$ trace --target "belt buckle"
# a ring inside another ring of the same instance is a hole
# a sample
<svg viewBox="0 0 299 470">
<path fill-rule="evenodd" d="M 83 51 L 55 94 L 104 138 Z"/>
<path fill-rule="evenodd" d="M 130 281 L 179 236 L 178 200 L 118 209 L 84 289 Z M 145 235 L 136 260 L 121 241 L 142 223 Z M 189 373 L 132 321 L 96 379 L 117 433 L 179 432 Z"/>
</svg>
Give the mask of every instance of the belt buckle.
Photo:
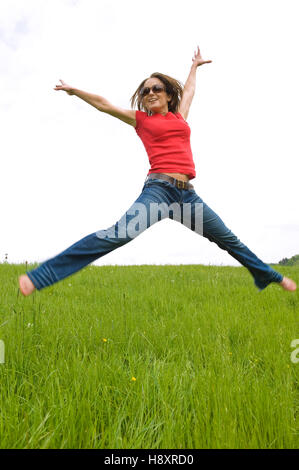
<svg viewBox="0 0 299 470">
<path fill-rule="evenodd" d="M 177 180 L 177 185 L 178 189 L 185 189 L 185 186 L 186 182 L 179 180 Z"/>
</svg>

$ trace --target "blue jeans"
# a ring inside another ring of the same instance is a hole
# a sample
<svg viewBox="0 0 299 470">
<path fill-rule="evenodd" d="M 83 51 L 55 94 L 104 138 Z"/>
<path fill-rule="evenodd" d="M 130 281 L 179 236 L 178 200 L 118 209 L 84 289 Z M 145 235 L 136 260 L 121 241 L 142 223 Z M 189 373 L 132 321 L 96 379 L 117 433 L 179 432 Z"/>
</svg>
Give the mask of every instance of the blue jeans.
<svg viewBox="0 0 299 470">
<path fill-rule="evenodd" d="M 160 179 L 146 179 L 140 195 L 126 213 L 112 226 L 107 229 L 95 232 L 83 238 L 56 256 L 44 262 L 35 269 L 26 272 L 36 288 L 40 290 L 57 282 L 73 274 L 92 262 L 129 242 L 153 224 L 167 217 L 183 224 L 195 232 L 215 243 L 248 269 L 254 279 L 254 283 L 259 290 L 266 288 L 271 282 L 282 282 L 283 276 L 263 262 L 228 229 L 220 218 L 196 193 L 194 189 L 189 190 L 179 189 L 170 182 Z"/>
</svg>

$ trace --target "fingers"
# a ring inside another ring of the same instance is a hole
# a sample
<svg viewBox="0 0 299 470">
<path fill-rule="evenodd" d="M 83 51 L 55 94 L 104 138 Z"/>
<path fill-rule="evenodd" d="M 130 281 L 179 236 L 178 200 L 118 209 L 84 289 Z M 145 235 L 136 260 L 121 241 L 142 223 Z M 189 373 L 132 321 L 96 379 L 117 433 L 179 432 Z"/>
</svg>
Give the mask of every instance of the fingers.
<svg viewBox="0 0 299 470">
<path fill-rule="evenodd" d="M 194 55 L 197 56 L 195 55 L 200 55 L 200 51 L 199 46 L 197 46 L 197 50 L 194 51 Z"/>
<path fill-rule="evenodd" d="M 201 65 L 208 63 L 212 63 L 212 60 L 203 60 L 201 54 L 199 46 L 197 44 L 197 48 L 194 52 L 194 55 L 192 59 L 193 63 L 194 61 L 198 61 L 198 64 Z"/>
<path fill-rule="evenodd" d="M 64 86 L 66 86 L 66 84 L 63 80 L 59 79 L 59 82 L 60 80 L 61 84 L 56 84 L 56 85 L 54 89 L 55 90 L 64 90 Z"/>
</svg>

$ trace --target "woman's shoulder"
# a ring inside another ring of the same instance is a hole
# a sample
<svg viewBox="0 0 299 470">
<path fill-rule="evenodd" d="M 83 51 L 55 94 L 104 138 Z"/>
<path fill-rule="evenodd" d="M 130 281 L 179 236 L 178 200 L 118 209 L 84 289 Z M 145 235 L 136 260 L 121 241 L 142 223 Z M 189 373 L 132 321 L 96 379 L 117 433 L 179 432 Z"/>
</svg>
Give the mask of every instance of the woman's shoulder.
<svg viewBox="0 0 299 470">
<path fill-rule="evenodd" d="M 146 112 L 142 111 L 136 110 L 136 117 L 138 116 L 139 119 L 144 119 L 149 115 Z"/>
<path fill-rule="evenodd" d="M 144 121 L 148 116 L 146 112 L 142 111 L 136 110 L 136 125 L 135 130 L 138 130 Z"/>
<path fill-rule="evenodd" d="M 175 117 L 177 119 L 184 122 L 185 123 L 189 126 L 188 122 L 186 120 L 182 115 L 182 114 L 178 112 L 173 112 L 175 113 L 172 113 Z"/>
<path fill-rule="evenodd" d="M 183 119 L 184 120 L 183 116 L 178 112 L 175 112 L 173 113 L 175 117 L 179 119 Z"/>
</svg>

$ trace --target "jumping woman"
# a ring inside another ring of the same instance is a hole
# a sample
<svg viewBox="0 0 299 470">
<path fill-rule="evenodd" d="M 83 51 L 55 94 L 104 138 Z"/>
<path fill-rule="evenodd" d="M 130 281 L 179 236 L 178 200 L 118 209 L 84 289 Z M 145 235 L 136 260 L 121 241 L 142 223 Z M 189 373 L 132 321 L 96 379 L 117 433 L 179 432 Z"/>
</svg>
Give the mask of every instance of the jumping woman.
<svg viewBox="0 0 299 470">
<path fill-rule="evenodd" d="M 61 84 L 56 86 L 54 90 L 62 90 L 71 95 L 75 95 L 102 112 L 112 115 L 133 127 L 143 143 L 149 158 L 150 168 L 143 186 L 141 193 L 129 210 L 112 226 L 107 229 L 95 232 L 83 238 L 56 256 L 44 262 L 19 278 L 20 290 L 24 296 L 30 295 L 35 289 L 40 290 L 57 282 L 71 275 L 97 259 L 124 245 L 155 223 L 167 217 L 177 221 L 216 244 L 228 253 L 249 270 L 258 289 L 262 290 L 272 283 L 276 283 L 286 290 L 296 291 L 296 283 L 273 269 L 262 261 L 230 231 L 220 218 L 198 195 L 190 182 L 196 175 L 190 144 L 190 127 L 186 122 L 195 91 L 197 68 L 212 61 L 202 59 L 198 46 L 192 60 L 191 70 L 184 87 L 180 82 L 169 76 L 161 73 L 153 73 L 150 77 L 143 80 L 131 98 L 131 110 L 126 110 L 113 105 L 103 97 L 74 88 L 60 80 Z"/>
</svg>

